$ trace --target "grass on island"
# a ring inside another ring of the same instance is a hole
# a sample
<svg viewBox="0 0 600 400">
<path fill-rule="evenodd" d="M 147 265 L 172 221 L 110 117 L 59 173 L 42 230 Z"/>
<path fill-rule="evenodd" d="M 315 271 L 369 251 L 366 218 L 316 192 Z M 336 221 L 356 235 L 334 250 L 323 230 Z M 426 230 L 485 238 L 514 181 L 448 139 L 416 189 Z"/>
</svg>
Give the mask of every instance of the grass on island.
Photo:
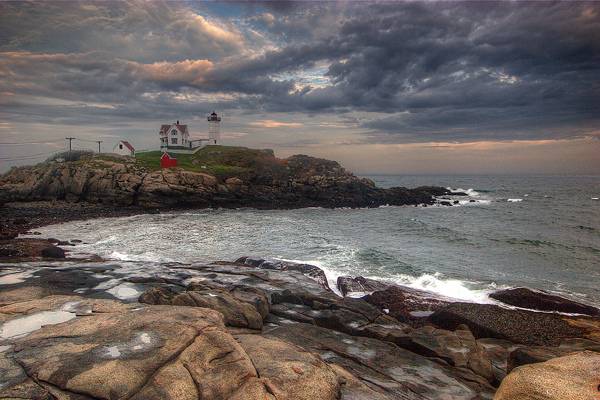
<svg viewBox="0 0 600 400">
<path fill-rule="evenodd" d="M 266 166 L 280 165 L 280 162 L 274 156 L 272 151 L 268 150 L 253 149 L 241 147 L 214 145 L 209 145 L 199 150 L 193 154 L 183 154 L 171 153 L 177 160 L 177 167 L 190 171 L 203 172 L 222 178 L 245 175 L 250 172 L 259 170 Z M 151 170 L 156 170 L 160 169 L 160 158 L 162 155 L 162 151 L 150 151 L 144 152 L 136 153 L 135 160 L 138 165 Z"/>
<path fill-rule="evenodd" d="M 220 179 L 226 179 L 230 177 L 247 177 L 253 174 L 265 174 L 271 176 L 286 174 L 286 162 L 276 158 L 272 150 L 253 149 L 244 147 L 209 145 L 192 154 L 169 153 L 177 159 L 177 167 L 188 171 L 201 172 L 213 175 Z M 163 153 L 157 149 L 157 151 L 136 152 L 135 158 L 106 153 L 98 154 L 91 152 L 76 152 L 60 154 L 47 160 L 49 162 L 58 157 L 66 158 L 68 154 L 72 158 L 70 162 L 76 164 L 91 164 L 99 168 L 108 166 L 101 161 L 133 163 L 137 166 L 152 171 L 160 170 L 160 159 Z"/>
</svg>

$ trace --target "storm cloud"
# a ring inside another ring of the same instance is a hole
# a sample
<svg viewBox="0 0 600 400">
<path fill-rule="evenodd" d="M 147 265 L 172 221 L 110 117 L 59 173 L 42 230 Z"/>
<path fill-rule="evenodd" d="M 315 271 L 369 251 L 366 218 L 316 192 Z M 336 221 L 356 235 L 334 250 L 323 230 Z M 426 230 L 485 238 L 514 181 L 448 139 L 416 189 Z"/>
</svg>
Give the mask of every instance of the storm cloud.
<svg viewBox="0 0 600 400">
<path fill-rule="evenodd" d="M 562 140 L 600 137 L 600 5 L 590 2 L 405 2 L 249 3 L 103 2 L 38 3 L 2 2 L 0 8 L 0 119 L 6 124 L 28 123 L 85 126 L 134 124 L 138 121 L 155 122 L 179 119 L 194 120 L 215 108 L 229 114 L 232 130 L 248 132 L 265 126 L 269 129 L 315 125 L 292 132 L 283 131 L 276 144 L 314 142 L 314 129 L 320 129 L 323 140 L 391 144 L 397 143 Z M 352 133 L 344 140 L 329 131 L 327 123 L 336 123 Z"/>
</svg>

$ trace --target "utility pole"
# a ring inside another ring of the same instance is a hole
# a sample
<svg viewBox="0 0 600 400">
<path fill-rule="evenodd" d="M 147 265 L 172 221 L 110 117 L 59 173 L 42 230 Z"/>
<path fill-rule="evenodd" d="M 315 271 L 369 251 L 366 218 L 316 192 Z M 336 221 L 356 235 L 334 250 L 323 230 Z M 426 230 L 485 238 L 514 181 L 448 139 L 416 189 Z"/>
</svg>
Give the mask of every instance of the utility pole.
<svg viewBox="0 0 600 400">
<path fill-rule="evenodd" d="M 101 145 L 102 141 L 96 141 L 98 144 L 98 152 L 100 155 L 101 151 Z"/>
<path fill-rule="evenodd" d="M 77 139 L 73 137 L 67 137 L 64 139 L 69 140 L 69 146 L 68 161 L 71 161 L 71 151 L 72 145 L 71 147 L 72 140 Z"/>
</svg>

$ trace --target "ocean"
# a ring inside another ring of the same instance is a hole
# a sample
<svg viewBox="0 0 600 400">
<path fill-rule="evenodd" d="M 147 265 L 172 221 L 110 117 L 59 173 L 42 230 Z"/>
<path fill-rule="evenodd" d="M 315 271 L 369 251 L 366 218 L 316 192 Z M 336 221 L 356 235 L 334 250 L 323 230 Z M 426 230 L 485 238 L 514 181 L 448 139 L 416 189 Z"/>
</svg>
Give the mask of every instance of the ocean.
<svg viewBox="0 0 600 400">
<path fill-rule="evenodd" d="M 94 253 L 114 260 L 140 262 L 148 269 L 160 268 L 161 263 L 225 260 L 246 256 L 304 262 L 322 267 L 332 284 L 339 275 L 363 276 L 398 283 L 468 301 L 487 302 L 489 292 L 502 288 L 521 286 L 546 290 L 600 306 L 600 176 L 367 176 L 383 187 L 437 185 L 468 192 L 469 197 L 462 198 L 459 206 L 407 207 L 383 207 L 371 209 L 331 209 L 311 208 L 291 210 L 217 209 L 142 215 L 130 217 L 71 222 L 37 229 L 45 236 L 63 239 L 79 239 L 86 243 L 68 249 L 78 253 Z"/>
</svg>

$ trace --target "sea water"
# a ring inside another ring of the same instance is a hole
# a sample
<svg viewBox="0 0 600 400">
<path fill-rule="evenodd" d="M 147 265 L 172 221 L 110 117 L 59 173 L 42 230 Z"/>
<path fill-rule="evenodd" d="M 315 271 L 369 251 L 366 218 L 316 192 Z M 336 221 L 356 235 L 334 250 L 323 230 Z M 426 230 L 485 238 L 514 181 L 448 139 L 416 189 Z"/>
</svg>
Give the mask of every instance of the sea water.
<svg viewBox="0 0 600 400">
<path fill-rule="evenodd" d="M 370 176 L 380 187 L 438 185 L 469 193 L 455 207 L 383 207 L 371 209 L 333 209 L 311 208 L 291 210 L 218 209 L 177 212 L 72 222 L 38 229 L 44 236 L 82 240 L 86 243 L 68 249 L 77 253 L 93 253 L 116 260 L 145 261 L 148 268 L 160 268 L 160 263 L 223 260 L 232 260 L 245 255 L 270 259 L 290 260 L 314 264 L 325 270 L 331 283 L 340 275 L 364 276 L 425 289 L 459 299 L 485 302 L 489 292 L 499 288 L 521 286 L 549 290 L 600 306 L 600 216 L 600 176 Z"/>
</svg>

